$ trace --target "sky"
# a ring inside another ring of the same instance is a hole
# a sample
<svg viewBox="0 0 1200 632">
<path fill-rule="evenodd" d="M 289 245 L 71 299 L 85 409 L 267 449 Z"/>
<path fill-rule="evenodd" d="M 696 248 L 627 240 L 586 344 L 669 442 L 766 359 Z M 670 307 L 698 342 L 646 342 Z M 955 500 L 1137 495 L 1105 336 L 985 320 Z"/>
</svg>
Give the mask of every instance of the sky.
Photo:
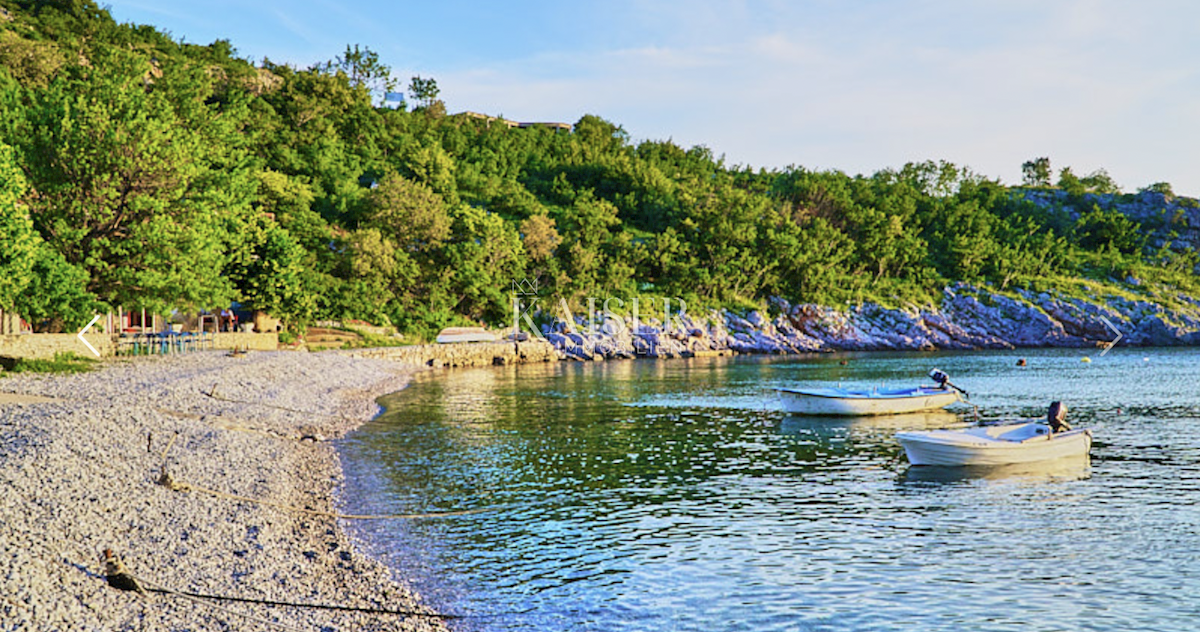
<svg viewBox="0 0 1200 632">
<path fill-rule="evenodd" d="M 404 88 L 413 76 L 435 79 L 448 112 L 475 111 L 522 121 L 575 122 L 588 113 L 620 125 L 634 142 L 670 140 L 684 149 L 703 144 L 730 166 L 776 169 L 792 166 L 867 175 L 915 161 L 945 160 L 1006 184 L 1020 184 L 1022 162 L 1047 156 L 1056 175 L 1064 166 L 1080 177 L 1102 169 L 1127 193 L 1160 181 L 1170 183 L 1177 194 L 1200 197 L 1200 36 L 1200 4 L 1191 0 L 695 0 L 513 0 L 505 3 L 459 0 L 101 0 L 117 21 L 152 25 L 180 40 L 199 45 L 229 39 L 241 57 L 303 67 L 333 59 L 356 43 L 375 51 Z"/>
</svg>

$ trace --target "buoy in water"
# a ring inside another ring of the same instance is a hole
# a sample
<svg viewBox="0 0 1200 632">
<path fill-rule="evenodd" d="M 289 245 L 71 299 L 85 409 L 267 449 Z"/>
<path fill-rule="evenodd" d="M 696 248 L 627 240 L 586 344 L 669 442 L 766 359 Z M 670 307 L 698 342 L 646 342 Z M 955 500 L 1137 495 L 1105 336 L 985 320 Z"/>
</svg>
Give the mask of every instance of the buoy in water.
<svg viewBox="0 0 1200 632">
<path fill-rule="evenodd" d="M 1023 367 L 1027 365 L 1026 359 L 1022 358 L 1020 358 L 1015 365 Z"/>
<path fill-rule="evenodd" d="M 1081 359 L 1081 362 L 1088 363 L 1092 362 L 1091 358 L 1086 356 Z"/>
</svg>

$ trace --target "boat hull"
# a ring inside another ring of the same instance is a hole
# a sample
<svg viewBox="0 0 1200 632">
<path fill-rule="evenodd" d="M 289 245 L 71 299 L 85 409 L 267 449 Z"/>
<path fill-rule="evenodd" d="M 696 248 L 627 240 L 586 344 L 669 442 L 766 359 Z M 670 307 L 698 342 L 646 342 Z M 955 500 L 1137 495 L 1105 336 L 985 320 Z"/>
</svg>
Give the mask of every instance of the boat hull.
<svg viewBox="0 0 1200 632">
<path fill-rule="evenodd" d="M 786 412 L 796 415 L 863 416 L 902 414 L 941 409 L 960 400 L 957 392 L 931 389 L 912 389 L 906 394 L 885 394 L 845 391 L 838 389 L 816 389 L 807 391 L 779 389 L 782 406 Z"/>
<path fill-rule="evenodd" d="M 1039 462 L 1081 456 L 1089 453 L 1092 442 L 1091 430 L 1082 429 L 1065 432 L 1038 434 L 1019 440 L 1010 440 L 968 431 L 950 431 L 946 430 L 903 432 L 896 435 L 911 465 L 957 466 L 978 465 L 989 466 Z"/>
<path fill-rule="evenodd" d="M 972 480 L 992 480 L 1019 479 L 1029 481 L 1058 481 L 1083 480 L 1091 477 L 1090 457 L 1087 453 L 1082 455 L 1043 461 L 997 465 L 931 466 L 908 467 L 903 476 L 904 482 L 921 483 L 951 483 Z"/>
</svg>

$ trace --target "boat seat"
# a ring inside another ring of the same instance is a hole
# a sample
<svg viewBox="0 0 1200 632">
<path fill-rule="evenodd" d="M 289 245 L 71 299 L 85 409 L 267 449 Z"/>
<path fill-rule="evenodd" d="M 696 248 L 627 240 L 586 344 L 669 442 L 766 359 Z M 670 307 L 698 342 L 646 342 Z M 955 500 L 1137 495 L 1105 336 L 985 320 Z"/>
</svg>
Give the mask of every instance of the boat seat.
<svg viewBox="0 0 1200 632">
<path fill-rule="evenodd" d="M 1021 442 L 1040 437 L 1050 435 L 1050 430 L 1048 426 L 1041 424 L 1024 424 L 1000 433 L 993 435 L 998 439 L 1009 441 Z"/>
</svg>

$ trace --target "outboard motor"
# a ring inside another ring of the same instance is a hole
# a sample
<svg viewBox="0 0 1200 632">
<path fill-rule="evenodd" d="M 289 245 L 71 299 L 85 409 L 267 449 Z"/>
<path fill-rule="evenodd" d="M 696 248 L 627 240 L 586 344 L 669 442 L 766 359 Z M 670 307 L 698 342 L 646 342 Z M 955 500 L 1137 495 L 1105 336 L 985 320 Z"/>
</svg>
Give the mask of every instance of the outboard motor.
<svg viewBox="0 0 1200 632">
<path fill-rule="evenodd" d="M 966 391 L 950 382 L 948 374 L 938 369 L 934 368 L 928 374 L 931 379 L 937 384 L 937 388 L 944 390 L 951 388 L 962 394 L 963 398 L 969 398 L 969 395 Z"/>
<path fill-rule="evenodd" d="M 1068 431 L 1072 429 L 1065 420 L 1067 413 L 1067 406 L 1059 401 L 1054 401 L 1049 406 L 1047 416 L 1047 422 L 1052 432 Z"/>
</svg>

